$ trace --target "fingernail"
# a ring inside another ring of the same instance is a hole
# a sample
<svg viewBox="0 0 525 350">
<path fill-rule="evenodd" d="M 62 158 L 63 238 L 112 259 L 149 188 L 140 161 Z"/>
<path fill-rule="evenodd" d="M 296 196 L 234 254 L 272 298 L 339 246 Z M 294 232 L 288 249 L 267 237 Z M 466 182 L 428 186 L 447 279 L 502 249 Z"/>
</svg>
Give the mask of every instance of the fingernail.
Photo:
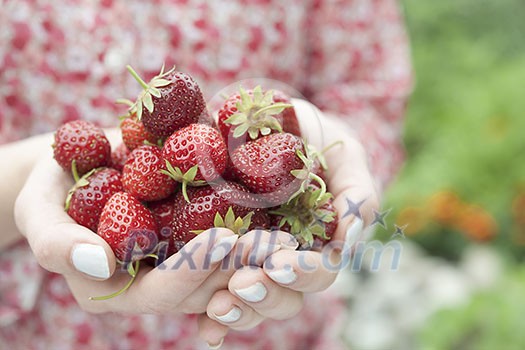
<svg viewBox="0 0 525 350">
<path fill-rule="evenodd" d="M 279 270 L 272 271 L 268 273 L 268 276 L 277 283 L 286 285 L 294 282 L 297 278 L 297 276 L 291 267 L 290 267 Z"/>
<path fill-rule="evenodd" d="M 242 312 L 240 308 L 234 306 L 229 312 L 221 316 L 214 314 L 214 315 L 219 321 L 227 323 L 232 323 L 237 321 L 240 319 Z"/>
<path fill-rule="evenodd" d="M 230 235 L 232 236 L 223 237 L 217 240 L 214 245 L 210 252 L 210 262 L 215 263 L 225 258 L 230 252 L 233 248 L 235 244 L 238 239 L 238 235 Z"/>
<path fill-rule="evenodd" d="M 209 349 L 211 350 L 215 350 L 220 349 L 223 344 L 224 338 L 222 338 L 218 344 L 214 345 L 208 343 L 208 345 L 207 343 Z"/>
<path fill-rule="evenodd" d="M 360 219 L 356 217 L 351 225 L 346 232 L 345 243 L 347 247 L 351 247 L 356 243 L 360 236 L 363 230 L 363 221 Z"/>
<path fill-rule="evenodd" d="M 102 246 L 90 244 L 77 244 L 72 251 L 71 259 L 74 266 L 77 270 L 92 277 L 103 279 L 106 279 L 110 277 L 109 265 L 107 256 Z"/>
<path fill-rule="evenodd" d="M 296 238 L 292 235 L 285 232 L 280 232 L 279 235 L 279 241 L 283 249 L 294 250 L 298 249 L 299 243 Z"/>
<path fill-rule="evenodd" d="M 265 287 L 261 282 L 258 282 L 253 285 L 249 287 L 241 289 L 236 289 L 235 291 L 238 296 L 244 300 L 248 302 L 252 302 L 253 303 L 262 301 L 266 296 L 267 292 L 266 288 Z"/>
</svg>

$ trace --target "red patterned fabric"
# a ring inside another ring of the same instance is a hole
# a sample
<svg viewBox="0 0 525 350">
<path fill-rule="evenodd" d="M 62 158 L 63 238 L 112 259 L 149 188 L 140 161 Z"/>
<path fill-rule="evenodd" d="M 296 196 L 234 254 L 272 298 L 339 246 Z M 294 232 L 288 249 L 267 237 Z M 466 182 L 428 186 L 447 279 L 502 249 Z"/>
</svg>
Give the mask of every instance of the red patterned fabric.
<svg viewBox="0 0 525 350">
<path fill-rule="evenodd" d="M 116 98 L 136 96 L 140 87 L 124 69 L 128 63 L 148 78 L 156 74 L 163 63 L 189 73 L 197 80 L 209 98 L 222 87 L 244 78 L 263 77 L 278 80 L 292 86 L 323 110 L 346 120 L 357 132 L 369 152 L 373 173 L 381 184 L 386 184 L 401 164 L 403 156 L 400 140 L 403 115 L 412 80 L 407 40 L 396 0 L 290 0 L 240 0 L 236 1 L 164 0 L 149 1 L 87 0 L 7 0 L 2 2 L 0 15 L 0 144 L 56 129 L 63 122 L 75 119 L 92 120 L 104 126 L 116 126 L 121 109 L 113 103 Z M 86 314 L 78 308 L 62 277 L 43 271 L 36 263 L 26 243 L 20 243 L 0 253 L 0 337 L 4 347 L 36 349 L 114 349 L 161 348 L 194 349 L 204 345 L 197 340 L 195 322 L 187 322 L 195 316 L 166 317 L 150 316 L 94 315 Z M 269 321 L 249 332 L 232 332 L 226 339 L 225 348 L 292 349 L 335 349 L 340 347 L 334 330 L 344 307 L 338 299 L 326 292 L 310 296 L 303 313 L 289 321 Z"/>
</svg>

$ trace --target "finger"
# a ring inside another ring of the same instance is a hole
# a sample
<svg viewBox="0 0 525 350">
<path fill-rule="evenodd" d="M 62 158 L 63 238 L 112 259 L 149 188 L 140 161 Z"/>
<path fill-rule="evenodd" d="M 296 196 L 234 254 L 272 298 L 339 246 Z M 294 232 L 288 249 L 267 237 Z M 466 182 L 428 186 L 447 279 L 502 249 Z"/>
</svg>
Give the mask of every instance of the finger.
<svg viewBox="0 0 525 350">
<path fill-rule="evenodd" d="M 229 327 L 222 324 L 212 319 L 206 314 L 200 314 L 198 318 L 199 337 L 204 340 L 207 344 L 209 349 L 218 349 L 222 346 L 224 339 L 228 332 Z"/>
<path fill-rule="evenodd" d="M 256 312 L 256 311 L 227 290 L 220 290 L 215 293 L 210 301 L 206 310 L 208 317 L 223 325 L 225 325 L 232 329 L 239 330 L 245 330 L 253 328 L 260 324 L 264 319 L 264 317 Z"/>
<path fill-rule="evenodd" d="M 253 265 L 254 266 L 262 266 L 267 257 L 279 250 L 295 250 L 298 246 L 297 240 L 291 235 L 285 232 L 280 231 L 252 230 L 241 236 L 238 240 L 230 254 L 224 259 L 220 265 L 198 289 L 188 297 L 184 304 L 193 310 L 198 310 L 198 307 L 207 304 L 214 292 L 218 290 L 227 289 L 229 280 L 235 271 L 243 266 Z"/>
<path fill-rule="evenodd" d="M 68 187 L 72 184 L 72 180 L 53 160 L 49 159 L 38 163 L 29 177 L 16 202 L 15 209 L 15 218 L 21 233 L 25 235 L 37 260 L 42 267 L 52 272 L 68 275 L 80 275 L 100 279 L 108 279 L 115 269 L 116 263 L 112 250 L 102 238 L 90 230 L 75 223 L 64 210 L 64 200 L 66 196 Z"/>
<path fill-rule="evenodd" d="M 339 253 L 329 247 L 321 252 L 311 251 L 278 251 L 266 260 L 263 268 L 266 275 L 275 283 L 291 290 L 302 292 L 318 292 L 326 289 L 333 283 L 342 265 Z"/>
<path fill-rule="evenodd" d="M 154 312 L 158 310 L 178 310 L 184 312 L 198 313 L 204 312 L 206 303 L 201 304 L 200 309 L 194 309 L 192 305 L 187 303 L 186 298 L 200 289 L 202 285 L 219 266 L 224 258 L 231 252 L 238 238 L 231 230 L 220 228 L 214 228 L 203 232 L 186 244 L 181 250 L 144 276 L 138 283 L 131 296 L 138 304 L 144 299 L 144 295 L 148 295 L 149 303 L 143 306 L 147 309 Z"/>
<path fill-rule="evenodd" d="M 303 303 L 303 297 L 301 293 L 279 285 L 273 282 L 264 272 L 260 267 L 243 267 L 235 272 L 231 278 L 228 287 L 231 293 L 235 295 L 262 316 L 274 319 L 287 319 L 295 315 L 302 309 Z"/>
<path fill-rule="evenodd" d="M 90 300 L 90 297 L 98 297 L 112 294 L 122 289 L 130 280 L 131 276 L 122 268 L 118 269 L 113 278 L 102 283 L 94 284 L 88 284 L 82 281 L 69 278 L 72 291 L 83 308 L 91 312 L 101 312 L 110 311 L 126 313 L 135 313 L 160 314 L 168 313 L 175 314 L 182 312 L 191 313 L 201 313 L 205 311 L 207 303 L 203 303 L 198 309 L 194 309 L 184 301 L 188 296 L 198 290 L 205 279 L 216 269 L 223 257 L 230 252 L 238 236 L 228 229 L 214 229 L 205 231 L 189 242 L 178 252 L 154 269 L 141 262 L 137 276 L 127 291 L 117 297 L 104 300 Z M 129 305 L 133 305 L 133 309 L 130 309 Z"/>
</svg>

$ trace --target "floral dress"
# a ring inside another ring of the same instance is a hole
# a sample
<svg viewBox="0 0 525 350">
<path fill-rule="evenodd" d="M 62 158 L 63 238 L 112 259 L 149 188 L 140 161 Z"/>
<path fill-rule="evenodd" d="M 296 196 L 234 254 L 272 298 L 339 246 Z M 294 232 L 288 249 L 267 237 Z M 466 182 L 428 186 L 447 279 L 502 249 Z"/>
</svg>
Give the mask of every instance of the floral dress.
<svg viewBox="0 0 525 350">
<path fill-rule="evenodd" d="M 261 77 L 275 80 L 292 87 L 324 111 L 347 121 L 361 139 L 369 153 L 371 170 L 381 187 L 388 182 L 401 164 L 403 155 L 400 139 L 406 100 L 411 90 L 412 78 L 407 39 L 398 5 L 395 0 L 242 0 L 229 1 L 171 0 L 140 1 L 136 0 L 3 0 L 0 9 L 0 144 L 53 130 L 62 123 L 74 119 L 91 120 L 103 126 L 115 126 L 122 111 L 114 102 L 116 98 L 136 96 L 140 87 L 124 69 L 128 63 L 147 78 L 155 75 L 163 64 L 191 74 L 209 99 L 224 86 L 246 78 Z M 145 315 L 87 314 L 78 307 L 63 278 L 40 268 L 26 243 L 22 241 L 0 252 L 0 349 L 198 349 L 207 347 L 197 338 L 196 315 L 185 315 L 176 317 Z M 345 307 L 333 293 L 326 292 L 307 296 L 304 311 L 289 321 L 267 321 L 251 331 L 229 333 L 224 342 L 225 349 L 336 349 L 342 347 L 337 332 Z"/>
</svg>

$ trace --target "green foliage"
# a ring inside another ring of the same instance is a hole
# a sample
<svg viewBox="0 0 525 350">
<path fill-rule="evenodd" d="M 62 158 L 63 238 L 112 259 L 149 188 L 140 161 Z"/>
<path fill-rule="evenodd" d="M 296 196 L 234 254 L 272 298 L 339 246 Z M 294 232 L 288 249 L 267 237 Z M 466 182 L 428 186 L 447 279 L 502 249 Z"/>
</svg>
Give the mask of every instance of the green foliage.
<svg viewBox="0 0 525 350">
<path fill-rule="evenodd" d="M 417 82 L 417 86 L 409 107 L 405 135 L 405 140 L 409 160 L 397 181 L 388 194 L 388 205 L 398 210 L 407 205 L 419 206 L 430 194 L 443 189 L 451 189 L 469 202 L 480 204 L 496 218 L 500 231 L 497 244 L 505 249 L 516 250 L 508 241 L 513 222 L 510 210 L 512 201 L 518 190 L 524 191 L 525 177 L 525 25 L 525 3 L 519 0 L 453 0 L 431 1 L 405 0 L 404 4 L 411 39 Z"/>
<path fill-rule="evenodd" d="M 525 332 L 521 330 L 523 317 L 525 313 L 525 267 L 522 266 L 508 273 L 498 285 L 492 290 L 477 294 L 467 305 L 456 309 L 443 310 L 433 315 L 421 331 L 419 335 L 420 349 L 425 350 L 491 350 L 495 349 L 518 350 L 525 348 Z"/>
</svg>

